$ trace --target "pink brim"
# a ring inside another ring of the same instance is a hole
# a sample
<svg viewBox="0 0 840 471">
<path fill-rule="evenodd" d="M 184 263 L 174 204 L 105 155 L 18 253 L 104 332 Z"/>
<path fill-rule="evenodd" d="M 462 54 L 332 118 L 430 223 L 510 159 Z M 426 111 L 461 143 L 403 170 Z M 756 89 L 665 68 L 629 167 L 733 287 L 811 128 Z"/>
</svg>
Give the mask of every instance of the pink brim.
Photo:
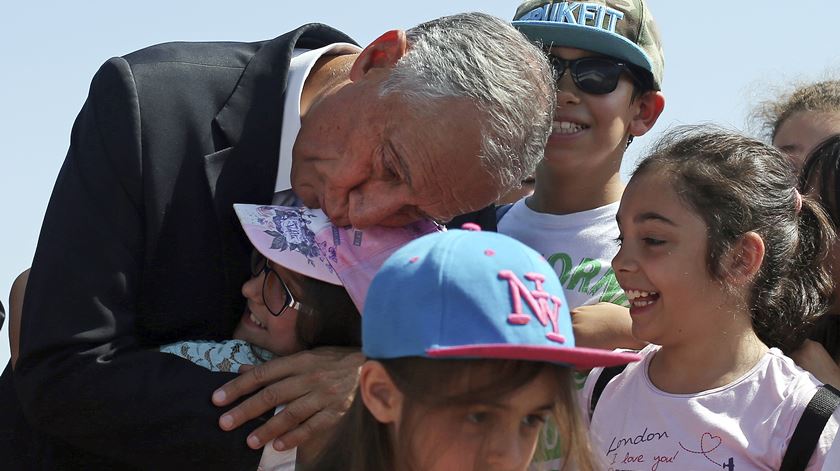
<svg viewBox="0 0 840 471">
<path fill-rule="evenodd" d="M 280 251 L 271 249 L 273 237 L 265 233 L 265 228 L 257 225 L 242 223 L 242 227 L 252 244 L 260 253 L 273 262 L 290 270 L 334 285 L 342 285 L 341 281 L 331 267 L 325 262 L 316 257 L 308 257 L 300 253 L 288 250 Z"/>
<path fill-rule="evenodd" d="M 476 358 L 539 361 L 566 364 L 574 368 L 583 369 L 621 365 L 640 360 L 641 356 L 635 353 L 610 351 L 609 350 L 579 347 L 558 347 L 505 344 L 485 344 L 454 347 L 431 348 L 426 350 L 427 355 L 432 358 Z"/>
</svg>

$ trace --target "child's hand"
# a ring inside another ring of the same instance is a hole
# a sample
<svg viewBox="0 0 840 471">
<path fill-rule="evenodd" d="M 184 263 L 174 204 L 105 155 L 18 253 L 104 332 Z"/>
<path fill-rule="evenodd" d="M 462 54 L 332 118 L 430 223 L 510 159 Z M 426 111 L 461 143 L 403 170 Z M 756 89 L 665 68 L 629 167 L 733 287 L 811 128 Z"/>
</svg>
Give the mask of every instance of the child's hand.
<svg viewBox="0 0 840 471">
<path fill-rule="evenodd" d="M 824 383 L 830 384 L 836 388 L 840 388 L 840 367 L 820 343 L 810 340 L 806 340 L 801 347 L 790 355 L 799 366 L 812 374 L 819 380 Z"/>
<path fill-rule="evenodd" d="M 274 448 L 280 451 L 295 447 L 320 434 L 331 431 L 351 404 L 358 380 L 359 369 L 365 359 L 358 349 L 331 347 L 322 347 L 287 356 L 276 358 L 241 373 L 239 377 L 225 384 L 212 395 L 213 403 L 218 406 L 225 406 L 248 394 L 256 393 L 223 415 L 219 421 L 220 427 L 228 432 L 282 404 L 287 405 L 284 409 L 255 430 L 248 438 L 247 443 L 250 448 L 257 449 L 274 439 Z"/>
<path fill-rule="evenodd" d="M 613 350 L 617 348 L 642 349 L 646 344 L 634 338 L 631 333 L 631 327 L 632 323 L 628 308 L 610 303 L 603 302 L 593 305 L 581 306 L 571 311 L 572 323 L 576 346 Z"/>
</svg>

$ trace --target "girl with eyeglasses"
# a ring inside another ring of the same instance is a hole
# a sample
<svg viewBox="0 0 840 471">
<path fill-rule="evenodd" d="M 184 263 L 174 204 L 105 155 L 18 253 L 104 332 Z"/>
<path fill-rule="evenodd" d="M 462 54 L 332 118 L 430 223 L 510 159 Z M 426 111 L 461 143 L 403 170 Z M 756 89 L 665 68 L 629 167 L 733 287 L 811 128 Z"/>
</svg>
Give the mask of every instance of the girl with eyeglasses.
<svg viewBox="0 0 840 471">
<path fill-rule="evenodd" d="M 274 358 L 321 346 L 361 347 L 361 322 L 359 313 L 363 305 L 368 285 L 384 259 L 396 249 L 420 235 L 440 230 L 433 222 L 423 221 L 400 228 L 374 227 L 361 231 L 333 226 L 322 211 L 299 207 L 235 205 L 235 209 L 245 232 L 254 247 L 251 276 L 241 287 L 247 304 L 230 339 L 181 341 L 159 347 L 160 351 L 176 355 L 214 371 L 238 372 Z M 294 471 L 297 461 L 304 461 L 320 447 L 316 440 L 310 440 L 306 447 L 277 452 L 270 443 L 265 446 L 260 466 L 261 470 Z M 15 325 L 19 325 L 20 305 L 15 303 L 10 316 Z M 21 295 L 25 288 L 27 271 L 23 273 L 16 285 Z M 12 359 L 17 357 L 16 339 L 12 339 Z"/>
</svg>

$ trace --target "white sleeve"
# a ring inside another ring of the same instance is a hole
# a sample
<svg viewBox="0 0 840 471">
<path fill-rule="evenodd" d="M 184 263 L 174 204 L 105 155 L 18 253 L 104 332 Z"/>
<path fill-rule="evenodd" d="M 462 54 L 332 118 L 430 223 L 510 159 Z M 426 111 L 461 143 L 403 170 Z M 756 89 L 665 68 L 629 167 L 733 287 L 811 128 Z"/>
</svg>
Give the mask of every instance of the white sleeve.
<svg viewBox="0 0 840 471">
<path fill-rule="evenodd" d="M 830 471 L 835 471 L 840 470 L 840 443 L 837 438 L 837 432 L 840 427 L 840 408 L 837 408 L 827 422 L 818 441 L 812 457 L 807 468 L 808 471 L 815 471 L 819 470 Z"/>
<path fill-rule="evenodd" d="M 262 456 L 257 469 L 259 471 L 294 471 L 296 466 L 296 454 L 297 448 L 293 448 L 285 451 L 278 451 L 273 448 L 272 442 L 268 442 L 263 448 Z M 279 405 L 275 410 L 275 415 L 284 409 L 285 405 Z"/>
</svg>

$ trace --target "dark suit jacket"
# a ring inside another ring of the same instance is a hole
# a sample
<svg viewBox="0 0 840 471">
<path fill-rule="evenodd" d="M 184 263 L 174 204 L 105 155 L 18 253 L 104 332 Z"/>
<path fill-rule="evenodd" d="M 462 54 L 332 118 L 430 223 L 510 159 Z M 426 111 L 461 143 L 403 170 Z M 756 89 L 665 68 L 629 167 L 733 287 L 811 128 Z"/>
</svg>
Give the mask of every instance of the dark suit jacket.
<svg viewBox="0 0 840 471">
<path fill-rule="evenodd" d="M 158 45 L 107 61 L 94 76 L 88 97 L 74 125 L 70 147 L 56 183 L 42 227 L 26 294 L 21 337 L 21 356 L 13 379 L 26 419 L 36 431 L 29 453 L 41 461 L 32 467 L 48 469 L 256 469 L 260 454 L 245 447 L 245 438 L 258 421 L 231 433 L 222 432 L 217 425 L 221 411 L 210 403 L 211 392 L 234 376 L 211 372 L 175 356 L 156 352 L 155 345 L 190 338 L 220 339 L 229 337 L 242 311 L 241 283 L 248 277 L 248 245 L 232 211 L 233 202 L 268 203 L 272 198 L 277 164 L 286 76 L 293 47 L 316 48 L 335 42 L 353 42 L 349 37 L 324 25 L 310 24 L 269 41 L 254 43 L 172 43 Z M 4 383 L 1 409 L 15 403 Z"/>
</svg>

